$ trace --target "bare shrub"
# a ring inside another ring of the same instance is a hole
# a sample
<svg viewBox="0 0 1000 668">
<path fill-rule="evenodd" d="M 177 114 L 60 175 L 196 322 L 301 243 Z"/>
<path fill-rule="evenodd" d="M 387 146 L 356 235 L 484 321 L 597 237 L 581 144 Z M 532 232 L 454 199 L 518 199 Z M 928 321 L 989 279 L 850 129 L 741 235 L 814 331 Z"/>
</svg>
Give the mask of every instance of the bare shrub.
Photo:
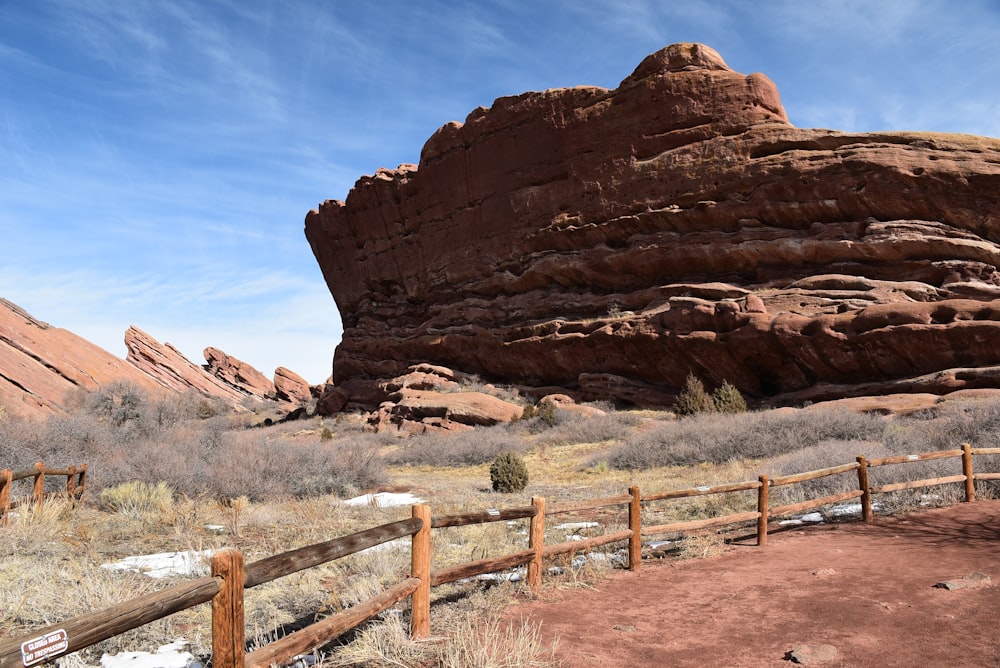
<svg viewBox="0 0 1000 668">
<path fill-rule="evenodd" d="M 539 442 L 548 445 L 565 445 L 581 443 L 592 443 L 623 439 L 641 424 L 642 418 L 634 413 L 624 412 L 610 412 L 603 415 L 588 416 L 579 414 L 567 414 L 559 424 L 541 435 Z"/>
<path fill-rule="evenodd" d="M 787 453 L 769 461 L 763 469 L 771 478 L 808 472 L 851 463 L 860 455 L 870 458 L 888 456 L 888 448 L 883 444 L 876 441 L 827 439 L 816 444 Z M 852 471 L 776 488 L 771 493 L 774 502 L 787 503 L 794 503 L 858 489 L 857 471 Z"/>
<path fill-rule="evenodd" d="M 684 420 L 658 423 L 647 429 L 630 434 L 623 443 L 607 455 L 608 464 L 614 468 L 632 470 L 669 466 L 715 463 L 748 459 L 765 459 L 814 445 L 825 440 L 878 440 L 885 432 L 887 423 L 880 417 L 834 409 L 827 411 L 763 412 L 728 415 L 719 414 L 697 415 Z"/>
<path fill-rule="evenodd" d="M 523 439 L 502 427 L 490 427 L 452 434 L 424 434 L 410 438 L 395 452 L 387 456 L 390 463 L 395 464 L 423 465 L 451 467 L 480 465 L 491 461 L 500 453 L 506 451 L 524 452 L 525 447 Z"/>
</svg>

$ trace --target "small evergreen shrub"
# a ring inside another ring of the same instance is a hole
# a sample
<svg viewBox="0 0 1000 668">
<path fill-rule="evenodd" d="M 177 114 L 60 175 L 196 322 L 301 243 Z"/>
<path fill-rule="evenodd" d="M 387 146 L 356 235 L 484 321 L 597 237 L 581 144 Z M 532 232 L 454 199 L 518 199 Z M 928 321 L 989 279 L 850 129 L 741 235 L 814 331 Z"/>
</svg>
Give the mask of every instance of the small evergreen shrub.
<svg viewBox="0 0 1000 668">
<path fill-rule="evenodd" d="M 705 389 L 702 381 L 692 374 L 688 374 L 684 387 L 676 399 L 675 410 L 678 415 L 685 416 L 716 412 L 716 406 L 711 395 Z"/>
<path fill-rule="evenodd" d="M 747 410 L 745 399 L 738 389 L 728 381 L 724 381 L 722 385 L 713 392 L 712 397 L 713 403 L 716 411 L 720 413 L 741 413 Z"/>
<path fill-rule="evenodd" d="M 513 452 L 507 451 L 498 455 L 491 464 L 490 473 L 493 490 L 502 493 L 511 493 L 523 491 L 528 484 L 528 473 L 526 465 L 521 457 Z"/>
</svg>

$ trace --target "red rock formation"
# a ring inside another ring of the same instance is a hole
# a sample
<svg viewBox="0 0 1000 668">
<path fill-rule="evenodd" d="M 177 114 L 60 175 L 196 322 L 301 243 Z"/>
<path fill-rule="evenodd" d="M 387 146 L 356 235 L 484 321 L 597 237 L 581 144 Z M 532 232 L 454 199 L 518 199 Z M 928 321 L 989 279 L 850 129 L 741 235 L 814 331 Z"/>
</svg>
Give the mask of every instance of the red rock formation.
<svg viewBox="0 0 1000 668">
<path fill-rule="evenodd" d="M 149 392 L 163 392 L 163 386 L 130 364 L 67 330 L 53 327 L 33 317 L 19 307 L 0 297 L 0 414 L 37 418 L 61 411 L 68 393 L 77 387 L 91 392 L 103 385 L 119 381 L 127 382 Z"/>
<path fill-rule="evenodd" d="M 345 335 L 335 354 L 334 381 L 358 403 L 379 398 L 378 380 L 398 376 L 414 362 L 435 363 L 512 384 L 562 388 L 577 398 L 663 404 L 695 373 L 711 387 L 727 379 L 753 399 L 794 402 L 893 391 L 909 384 L 916 391 L 942 392 L 997 383 L 989 368 L 1000 364 L 1000 143 L 983 137 L 905 132 L 855 134 L 791 127 L 774 86 L 764 75 L 732 72 L 715 51 L 701 45 L 674 45 L 650 56 L 614 90 L 584 87 L 509 96 L 441 128 L 424 146 L 419 163 L 362 177 L 344 201 L 327 201 L 306 216 L 305 232 L 342 315 Z"/>
<path fill-rule="evenodd" d="M 123 360 L 66 330 L 52 327 L 30 315 L 9 301 L 0 298 L 0 413 L 41 419 L 54 412 L 61 412 L 68 393 L 77 388 L 91 392 L 113 382 L 126 382 L 155 395 L 192 391 L 220 399 L 237 408 L 247 397 L 275 399 L 286 402 L 294 395 L 296 403 L 308 401 L 311 389 L 303 379 L 287 369 L 279 368 L 275 377 L 281 377 L 285 394 L 279 398 L 274 385 L 251 366 L 214 348 L 205 349 L 207 368 L 195 366 L 170 344 L 162 344 L 137 328 L 131 327 L 126 333 L 127 358 Z"/>
<path fill-rule="evenodd" d="M 195 391 L 208 396 L 218 397 L 235 406 L 239 404 L 248 394 L 187 360 L 182 353 L 168 343 L 162 344 L 157 341 L 141 330 L 133 326 L 126 331 L 125 340 L 128 351 L 126 360 L 170 389 L 178 392 Z"/>
<path fill-rule="evenodd" d="M 310 386 L 306 380 L 299 375 L 284 367 L 278 367 L 275 371 L 274 379 L 275 397 L 281 401 L 286 401 L 298 404 L 305 404 L 311 400 L 312 394 Z"/>
<path fill-rule="evenodd" d="M 251 395 L 259 399 L 275 397 L 276 391 L 275 385 L 260 372 L 250 365 L 213 347 L 207 347 L 203 352 L 207 365 L 207 371 L 228 385 L 238 390 L 242 396 Z"/>
<path fill-rule="evenodd" d="M 380 431 L 395 429 L 410 433 L 423 433 L 428 431 L 449 432 L 467 430 L 476 426 L 487 426 L 513 421 L 523 414 L 522 407 L 481 392 L 446 392 L 418 390 L 403 388 L 396 392 L 371 416 L 370 421 Z"/>
</svg>

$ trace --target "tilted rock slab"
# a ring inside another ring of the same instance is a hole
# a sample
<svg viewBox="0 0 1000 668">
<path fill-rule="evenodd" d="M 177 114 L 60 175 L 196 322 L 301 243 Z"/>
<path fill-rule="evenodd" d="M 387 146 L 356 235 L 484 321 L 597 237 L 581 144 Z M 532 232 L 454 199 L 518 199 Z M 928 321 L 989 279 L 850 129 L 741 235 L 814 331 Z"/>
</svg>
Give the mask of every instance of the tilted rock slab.
<svg viewBox="0 0 1000 668">
<path fill-rule="evenodd" d="M 214 347 L 206 347 L 203 352 L 206 362 L 206 370 L 227 385 L 232 387 L 243 393 L 260 398 L 273 398 L 276 394 L 275 384 L 254 367 Z"/>
<path fill-rule="evenodd" d="M 165 391 L 160 383 L 130 364 L 71 332 L 39 320 L 8 300 L 0 298 L 0 419 L 7 415 L 38 419 L 63 411 L 68 396 L 73 390 L 96 391 L 100 386 L 118 382 L 127 382 L 153 394 Z"/>
<path fill-rule="evenodd" d="M 737 74 L 709 47 L 681 43 L 648 56 L 615 90 L 582 86 L 506 97 L 438 130 L 421 150 L 420 163 L 361 177 L 344 201 L 327 201 L 306 216 L 305 232 L 343 319 L 344 333 L 334 359 L 334 383 L 370 401 L 379 380 L 399 376 L 415 362 L 441 365 L 524 387 L 561 388 L 578 399 L 612 399 L 637 404 L 667 404 L 692 372 L 713 388 L 727 379 L 752 399 L 797 402 L 891 391 L 946 393 L 957 389 L 996 386 L 1000 346 L 1000 141 L 984 137 L 909 132 L 849 133 L 790 126 L 773 83 L 762 74 Z"/>
</svg>

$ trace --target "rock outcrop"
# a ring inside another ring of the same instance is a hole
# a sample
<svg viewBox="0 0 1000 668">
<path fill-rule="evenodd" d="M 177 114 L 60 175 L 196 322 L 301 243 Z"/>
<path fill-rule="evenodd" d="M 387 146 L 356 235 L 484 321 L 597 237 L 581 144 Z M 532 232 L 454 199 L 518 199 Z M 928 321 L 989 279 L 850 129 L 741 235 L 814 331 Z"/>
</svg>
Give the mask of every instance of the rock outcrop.
<svg viewBox="0 0 1000 668">
<path fill-rule="evenodd" d="M 249 391 L 243 391 L 218 375 L 207 371 L 191 362 L 179 351 L 169 343 L 160 343 L 138 328 L 132 326 L 125 332 L 125 341 L 128 351 L 126 360 L 134 366 L 157 380 L 166 387 L 176 392 L 195 391 L 206 396 L 217 397 L 235 406 L 249 395 Z"/>
<path fill-rule="evenodd" d="M 116 382 L 128 383 L 159 398 L 173 392 L 196 392 L 205 396 L 220 399 L 237 409 L 247 399 L 273 399 L 287 404 L 287 411 L 309 400 L 311 388 L 300 376 L 282 367 L 276 371 L 276 379 L 281 377 L 283 393 L 251 366 L 214 348 L 205 349 L 207 363 L 204 368 L 192 363 L 170 344 L 162 344 L 134 326 L 124 333 L 128 356 L 123 360 L 67 330 L 54 327 L 34 317 L 10 301 L 0 298 L 0 416 L 9 415 L 38 419 L 63 411 L 72 390 L 92 391 Z"/>
<path fill-rule="evenodd" d="M 269 380 L 259 371 L 250 365 L 213 347 L 207 347 L 202 351 L 206 361 L 205 370 L 230 387 L 237 390 L 241 396 L 250 395 L 260 399 L 276 397 L 276 384 Z"/>
<path fill-rule="evenodd" d="M 557 89 L 503 98 L 439 129 L 423 147 L 419 163 L 362 177 L 343 201 L 327 201 L 306 216 L 305 232 L 342 316 L 345 332 L 334 359 L 334 383 L 355 402 L 378 405 L 380 383 L 421 362 L 478 374 L 485 379 L 588 399 L 607 399 L 636 404 L 668 404 L 692 372 L 712 387 L 728 380 L 757 402 L 788 403 L 889 392 L 942 392 L 998 385 L 1000 341 L 1000 141 L 981 137 L 911 132 L 848 133 L 791 126 L 774 85 L 766 76 L 737 74 L 708 46 L 672 45 L 648 57 L 614 90 L 592 87 Z"/>
<path fill-rule="evenodd" d="M 277 400 L 300 404 L 304 404 L 310 401 L 312 397 L 312 391 L 310 386 L 304 378 L 292 371 L 284 367 L 278 367 L 275 371 L 273 386 L 275 390 L 274 395 Z"/>
<path fill-rule="evenodd" d="M 35 318 L 19 307 L 0 297 L 0 417 L 4 414 L 37 419 L 61 411 L 69 393 L 78 387 L 89 392 L 116 381 L 128 382 L 149 392 L 163 391 L 163 387 L 155 380 L 125 361 L 67 330 L 55 327 Z"/>
</svg>

